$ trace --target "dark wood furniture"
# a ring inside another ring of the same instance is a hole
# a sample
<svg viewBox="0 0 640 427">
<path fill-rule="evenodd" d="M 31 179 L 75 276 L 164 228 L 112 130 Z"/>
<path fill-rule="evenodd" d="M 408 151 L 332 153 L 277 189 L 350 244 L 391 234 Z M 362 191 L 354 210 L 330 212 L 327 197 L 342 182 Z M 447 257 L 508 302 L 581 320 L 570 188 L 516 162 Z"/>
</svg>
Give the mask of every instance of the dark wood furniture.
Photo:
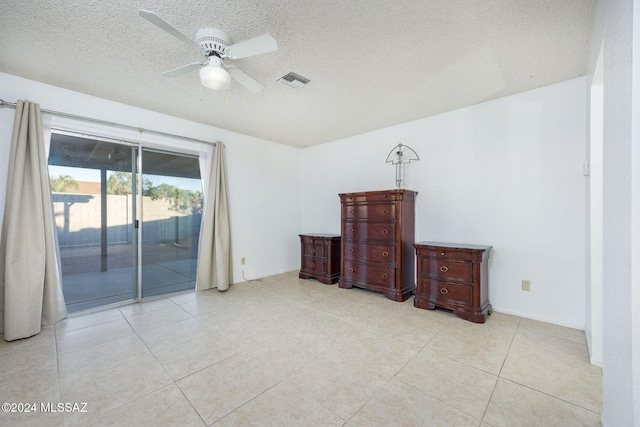
<svg viewBox="0 0 640 427">
<path fill-rule="evenodd" d="M 301 279 L 315 278 L 322 283 L 328 284 L 332 284 L 338 281 L 340 270 L 340 235 L 318 234 L 300 234 L 301 250 L 301 269 L 299 275 Z"/>
<path fill-rule="evenodd" d="M 341 226 L 342 242 L 341 274 L 339 284 L 341 288 L 357 287 L 382 292 L 387 298 L 397 301 L 405 301 L 413 292 L 415 288 L 414 221 L 416 192 L 408 190 L 392 190 L 340 194 L 342 222 Z"/>
<path fill-rule="evenodd" d="M 431 242 L 420 242 L 415 244 L 418 265 L 417 269 L 418 281 L 415 293 L 414 306 L 419 308 L 434 309 L 436 306 L 452 310 L 458 317 L 477 323 L 484 323 L 492 310 L 488 297 L 488 261 L 492 247 L 488 246 L 468 245 Z"/>
</svg>

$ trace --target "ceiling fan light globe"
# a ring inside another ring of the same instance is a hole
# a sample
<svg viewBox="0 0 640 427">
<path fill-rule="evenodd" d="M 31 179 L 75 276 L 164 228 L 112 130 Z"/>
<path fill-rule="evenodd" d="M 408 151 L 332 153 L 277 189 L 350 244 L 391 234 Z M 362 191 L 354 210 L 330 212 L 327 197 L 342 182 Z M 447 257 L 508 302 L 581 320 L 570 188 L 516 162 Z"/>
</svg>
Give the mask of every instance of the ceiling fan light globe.
<svg viewBox="0 0 640 427">
<path fill-rule="evenodd" d="M 201 68 L 199 72 L 200 74 L 201 83 L 206 87 L 213 90 L 224 90 L 228 88 L 230 84 L 231 80 L 231 75 L 224 69 L 216 66 L 208 65 Z"/>
</svg>

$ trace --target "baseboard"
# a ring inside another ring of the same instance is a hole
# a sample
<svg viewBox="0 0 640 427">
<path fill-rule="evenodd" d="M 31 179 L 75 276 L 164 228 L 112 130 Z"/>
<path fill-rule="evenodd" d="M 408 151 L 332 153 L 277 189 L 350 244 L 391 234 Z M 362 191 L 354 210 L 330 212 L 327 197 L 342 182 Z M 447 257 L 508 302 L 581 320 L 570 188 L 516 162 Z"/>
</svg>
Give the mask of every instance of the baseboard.
<svg viewBox="0 0 640 427">
<path fill-rule="evenodd" d="M 297 270 L 286 270 L 267 273 L 253 277 L 249 277 L 246 272 L 244 272 L 245 278 L 242 278 L 242 273 L 239 281 L 234 281 L 234 284 L 243 283 L 247 281 L 263 279 L 269 277 L 278 275 L 282 274 L 291 273 L 299 271 L 299 270 L 295 269 Z"/>
<path fill-rule="evenodd" d="M 593 354 L 592 348 L 591 335 L 587 333 L 586 334 L 586 329 L 585 332 L 585 338 L 587 343 L 587 347 L 589 354 L 590 359 L 590 363 L 595 366 L 602 368 L 602 361 L 598 359 L 592 357 L 592 352 Z"/>
<path fill-rule="evenodd" d="M 603 366 L 603 361 L 598 359 L 590 358 L 590 363 L 595 366 L 602 368 Z"/>
<path fill-rule="evenodd" d="M 508 309 L 494 306 L 493 307 L 493 311 L 516 316 L 520 317 L 552 324 L 579 330 L 584 331 L 584 324 L 580 325 L 559 322 L 555 320 L 523 313 Z"/>
</svg>

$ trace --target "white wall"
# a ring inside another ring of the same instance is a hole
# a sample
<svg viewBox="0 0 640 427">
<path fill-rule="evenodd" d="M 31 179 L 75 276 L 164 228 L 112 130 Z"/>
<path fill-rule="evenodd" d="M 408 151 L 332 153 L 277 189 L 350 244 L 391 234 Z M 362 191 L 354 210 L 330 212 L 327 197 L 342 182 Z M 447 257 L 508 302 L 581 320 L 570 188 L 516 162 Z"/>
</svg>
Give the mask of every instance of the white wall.
<svg viewBox="0 0 640 427">
<path fill-rule="evenodd" d="M 243 269 L 247 279 L 271 275 L 299 268 L 299 240 L 301 189 L 299 178 L 301 174 L 301 150 L 280 144 L 192 122 L 67 90 L 6 74 L 0 73 L 0 98 L 10 102 L 25 99 L 40 103 L 41 108 L 109 121 L 209 141 L 223 141 L 227 151 L 227 158 L 232 228 L 232 246 L 234 267 L 233 282 L 241 282 Z M 7 166 L 13 121 L 15 112 L 12 108 L 2 107 L 0 111 L 0 222 L 4 211 Z M 51 124 L 97 133 L 104 132 L 106 127 L 53 117 L 45 120 Z M 173 142 L 168 139 L 112 128 L 109 132 L 130 140 L 166 144 Z M 174 143 L 180 148 L 190 147 L 190 143 L 178 140 Z M 246 257 L 246 265 L 240 266 L 240 257 Z"/>
<path fill-rule="evenodd" d="M 405 124 L 306 149 L 303 155 L 302 229 L 306 232 L 340 232 L 339 192 L 394 189 L 395 169 L 384 162 L 387 154 L 399 142 L 416 150 L 421 159 L 406 169 L 406 188 L 419 192 L 416 209 L 416 239 L 436 241 L 493 245 L 494 249 L 490 261 L 490 300 L 495 310 L 582 329 L 585 325 L 585 200 L 583 168 L 586 138 L 586 78 L 569 81 Z M 521 291 L 521 279 L 531 280 L 531 292 Z"/>
<path fill-rule="evenodd" d="M 603 312 L 603 405 L 602 426 L 640 426 L 640 197 L 640 123 L 638 119 L 640 108 L 640 53 L 637 47 L 640 43 L 640 0 L 606 0 L 598 4 L 594 34 L 594 45 L 602 44 L 604 53 L 603 58 L 604 129 L 603 142 L 604 159 L 603 164 Z"/>
<path fill-rule="evenodd" d="M 234 282 L 242 281 L 242 269 L 248 279 L 299 269 L 299 241 L 297 235 L 301 232 L 339 232 L 340 215 L 338 193 L 395 188 L 395 167 L 384 163 L 388 153 L 398 143 L 408 144 L 418 152 L 422 161 L 410 165 L 406 171 L 406 188 L 418 191 L 416 239 L 494 245 L 490 265 L 490 298 L 495 310 L 579 328 L 585 327 L 584 253 L 585 237 L 583 164 L 586 135 L 586 78 L 578 79 L 394 127 L 302 150 L 73 92 L 0 73 L 1 98 L 6 100 L 29 99 L 39 102 L 43 108 L 107 120 L 207 140 L 223 140 L 227 148 L 229 171 L 233 241 Z M 8 131 L 0 134 L 0 189 L 6 185 L 6 165 L 13 115 L 13 109 L 2 108 L 0 112 L 0 126 Z M 532 292 L 520 291 L 521 279 L 531 279 Z M 247 264 L 240 267 L 240 257 L 246 257 Z M 0 208 L 5 204 L 3 192 L 0 196 Z"/>
<path fill-rule="evenodd" d="M 586 231 L 587 235 L 585 252 L 586 256 L 586 321 L 585 334 L 588 344 L 591 362 L 602 367 L 603 343 L 603 314 L 602 310 L 603 292 L 603 176 L 604 93 L 602 61 L 598 61 L 597 69 L 591 81 L 589 92 L 589 140 L 587 154 L 589 165 L 589 175 L 586 181 L 586 196 L 587 200 L 586 219 Z"/>
<path fill-rule="evenodd" d="M 589 86 L 588 95 L 589 112 L 588 117 L 588 130 L 589 134 L 586 152 L 590 172 L 585 182 L 586 200 L 585 218 L 586 222 L 586 245 L 585 250 L 586 272 L 586 315 L 585 336 L 587 341 L 591 363 L 599 366 L 603 366 L 603 209 L 603 161 L 604 151 L 603 147 L 604 125 L 604 47 L 602 41 L 602 13 L 596 13 L 592 39 L 591 52 L 589 57 L 587 81 Z M 604 3 L 599 3 L 597 7 L 602 8 Z"/>
</svg>

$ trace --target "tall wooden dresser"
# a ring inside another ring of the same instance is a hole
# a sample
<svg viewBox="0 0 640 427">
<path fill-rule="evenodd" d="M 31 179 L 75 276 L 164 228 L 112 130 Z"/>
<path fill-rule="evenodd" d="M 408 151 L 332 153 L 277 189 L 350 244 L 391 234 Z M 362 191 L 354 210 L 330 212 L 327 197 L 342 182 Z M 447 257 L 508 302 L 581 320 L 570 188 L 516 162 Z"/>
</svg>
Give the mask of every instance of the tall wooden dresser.
<svg viewBox="0 0 640 427">
<path fill-rule="evenodd" d="M 388 298 L 397 301 L 405 301 L 413 292 L 415 288 L 414 224 L 415 218 L 415 200 L 417 192 L 399 189 L 395 190 L 340 194 L 342 223 L 341 224 L 341 273 L 339 283 L 340 288 L 358 287 L 381 292 Z"/>
</svg>

